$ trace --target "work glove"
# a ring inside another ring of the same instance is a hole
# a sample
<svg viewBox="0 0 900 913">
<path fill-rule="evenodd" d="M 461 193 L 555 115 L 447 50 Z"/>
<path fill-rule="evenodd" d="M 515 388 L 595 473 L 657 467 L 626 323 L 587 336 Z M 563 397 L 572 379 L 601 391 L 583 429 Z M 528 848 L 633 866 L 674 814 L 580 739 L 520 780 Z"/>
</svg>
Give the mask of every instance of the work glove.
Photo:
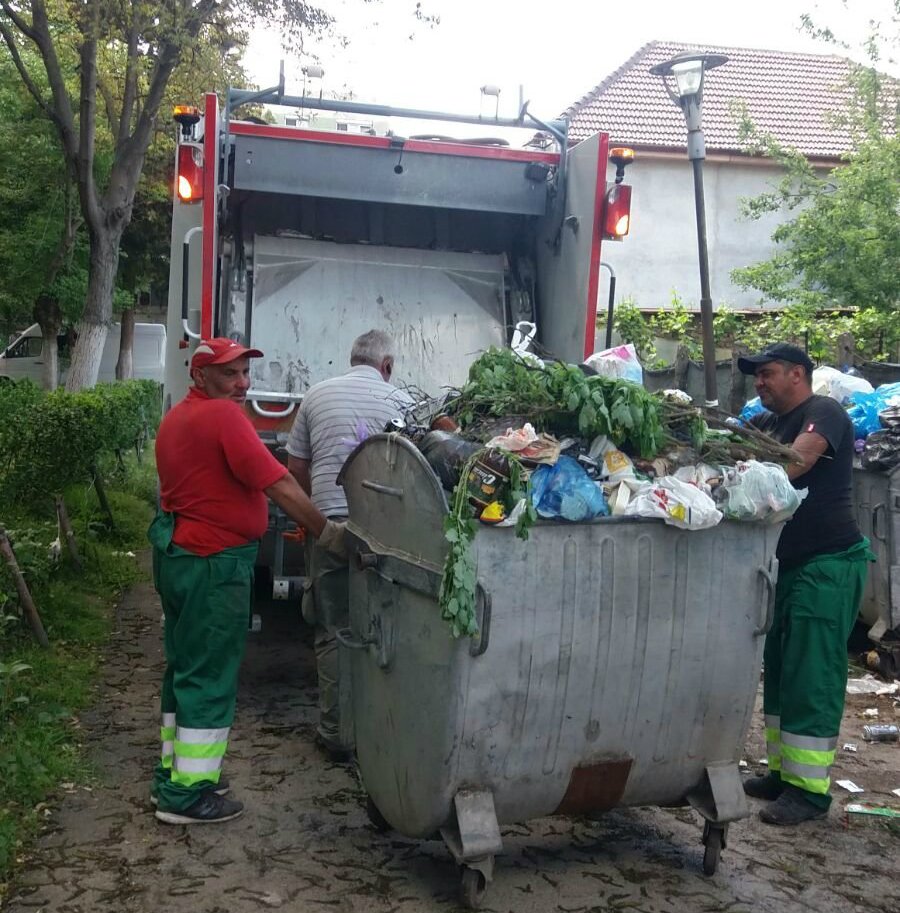
<svg viewBox="0 0 900 913">
<path fill-rule="evenodd" d="M 345 530 L 346 524 L 338 522 L 328 519 L 317 541 L 319 545 L 331 554 L 339 558 L 347 560 L 348 556 L 345 543 Z"/>
</svg>

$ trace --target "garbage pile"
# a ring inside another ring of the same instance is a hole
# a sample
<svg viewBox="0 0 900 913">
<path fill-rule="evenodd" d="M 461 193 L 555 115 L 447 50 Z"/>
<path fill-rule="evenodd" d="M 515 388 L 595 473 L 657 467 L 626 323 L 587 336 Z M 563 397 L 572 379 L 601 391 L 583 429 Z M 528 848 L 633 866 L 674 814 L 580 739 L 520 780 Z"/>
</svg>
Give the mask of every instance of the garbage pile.
<svg viewBox="0 0 900 913">
<path fill-rule="evenodd" d="M 477 571 L 471 545 L 481 525 L 512 526 L 524 540 L 536 521 L 602 522 L 609 517 L 653 517 L 688 531 L 711 528 L 723 520 L 779 522 L 793 515 L 804 493 L 793 490 L 783 466 L 800 460 L 795 452 L 754 429 L 728 426 L 725 419 L 701 413 L 680 390 L 651 395 L 635 378 L 630 352 L 614 353 L 583 367 L 542 359 L 527 350 L 528 336 L 521 327 L 515 350 L 489 349 L 471 365 L 466 385 L 442 398 L 421 403 L 407 416 L 402 432 L 415 443 L 448 493 L 450 509 L 443 528 L 448 547 L 439 596 L 441 612 L 455 638 L 478 633 L 476 605 Z"/>
<path fill-rule="evenodd" d="M 794 452 L 753 429 L 734 428 L 702 414 L 680 390 L 652 394 L 617 370 L 614 375 L 590 374 L 577 365 L 526 359 L 517 351 L 490 349 L 472 364 L 467 384 L 441 401 L 431 425 L 410 434 L 448 492 L 465 486 L 469 515 L 486 524 L 517 527 L 521 534 L 538 518 L 581 522 L 616 516 L 658 518 L 681 529 L 707 529 L 724 520 L 782 522 L 793 514 L 804 496 L 792 487 L 782 466 L 796 459 Z"/>
</svg>

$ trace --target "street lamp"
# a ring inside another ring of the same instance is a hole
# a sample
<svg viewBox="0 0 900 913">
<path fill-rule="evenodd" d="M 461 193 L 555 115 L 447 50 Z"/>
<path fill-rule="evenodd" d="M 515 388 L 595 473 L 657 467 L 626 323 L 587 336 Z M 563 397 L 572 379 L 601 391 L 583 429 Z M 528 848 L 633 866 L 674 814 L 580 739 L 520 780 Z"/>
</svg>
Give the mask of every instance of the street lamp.
<svg viewBox="0 0 900 913">
<path fill-rule="evenodd" d="M 661 77 L 667 93 L 684 114 L 688 133 L 687 152 L 693 168 L 701 291 L 700 303 L 705 384 L 706 406 L 711 409 L 718 406 L 715 348 L 713 333 L 713 310 L 710 290 L 704 192 L 702 167 L 705 156 L 705 144 L 702 129 L 702 95 L 705 72 L 727 62 L 727 55 L 702 53 L 684 53 L 651 68 L 650 72 Z"/>
</svg>

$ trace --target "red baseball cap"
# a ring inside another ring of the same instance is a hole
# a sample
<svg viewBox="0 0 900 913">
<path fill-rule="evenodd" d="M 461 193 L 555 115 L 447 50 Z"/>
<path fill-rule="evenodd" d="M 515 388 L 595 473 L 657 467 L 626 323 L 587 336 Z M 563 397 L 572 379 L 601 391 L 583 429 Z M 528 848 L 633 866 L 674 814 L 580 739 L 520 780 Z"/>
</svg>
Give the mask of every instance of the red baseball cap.
<svg viewBox="0 0 900 913">
<path fill-rule="evenodd" d="M 194 352 L 191 361 L 191 369 L 200 368 L 210 365 L 225 364 L 242 357 L 263 357 L 263 352 L 254 348 L 249 348 L 227 338 L 217 337 L 206 340 L 202 340 Z"/>
</svg>

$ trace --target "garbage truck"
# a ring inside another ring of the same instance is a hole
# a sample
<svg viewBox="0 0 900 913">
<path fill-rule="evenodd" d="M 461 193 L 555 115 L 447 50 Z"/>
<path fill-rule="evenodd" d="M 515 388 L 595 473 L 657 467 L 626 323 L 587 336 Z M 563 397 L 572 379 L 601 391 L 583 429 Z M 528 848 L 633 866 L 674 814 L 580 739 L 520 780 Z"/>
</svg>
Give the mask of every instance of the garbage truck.
<svg viewBox="0 0 900 913">
<path fill-rule="evenodd" d="M 593 350 L 602 242 L 623 239 L 629 230 L 631 187 L 623 181 L 632 151 L 612 148 L 604 132 L 569 148 L 564 121 L 542 122 L 523 103 L 518 118 L 486 118 L 285 95 L 283 73 L 278 86 L 258 93 L 230 90 L 222 109 L 215 93 L 206 95 L 203 111 L 184 105 L 174 109 L 179 131 L 173 199 L 165 399 L 168 406 L 186 394 L 190 351 L 200 337 L 227 336 L 262 350 L 266 358 L 254 360 L 247 410 L 262 436 L 275 451 L 283 444 L 304 393 L 313 383 L 346 371 L 353 338 L 372 327 L 388 331 L 396 341 L 395 381 L 432 393 L 464 381 L 469 363 L 481 349 L 508 344 L 514 327 L 524 320 L 536 325 L 536 340 L 559 357 L 578 362 Z M 415 120 L 474 123 L 488 130 L 519 127 L 551 137 L 556 149 L 514 148 L 499 138 L 457 139 L 447 135 L 389 135 L 267 124 L 239 117 L 248 104 L 279 106 L 297 112 L 324 108 L 363 117 Z M 300 581 L 296 533 L 287 519 L 273 507 L 270 530 L 259 553 L 277 598 L 290 599 Z"/>
</svg>

